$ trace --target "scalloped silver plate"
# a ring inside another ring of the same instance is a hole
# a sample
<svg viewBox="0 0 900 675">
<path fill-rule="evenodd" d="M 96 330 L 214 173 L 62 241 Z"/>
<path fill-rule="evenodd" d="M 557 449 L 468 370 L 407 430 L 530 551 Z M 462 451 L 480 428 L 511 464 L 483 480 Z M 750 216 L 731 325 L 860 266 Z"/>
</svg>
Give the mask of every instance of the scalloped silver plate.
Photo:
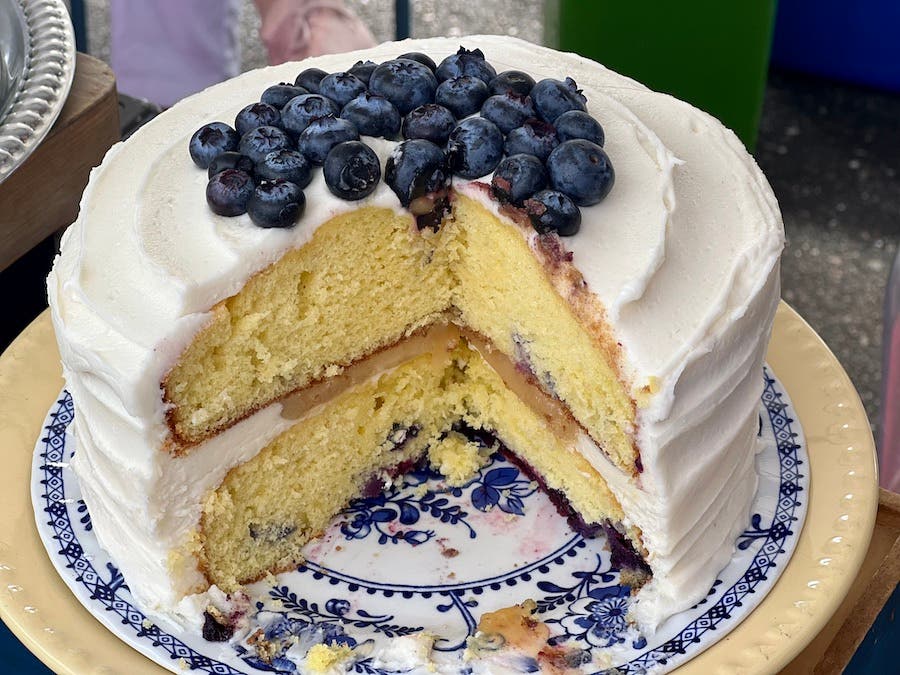
<svg viewBox="0 0 900 675">
<path fill-rule="evenodd" d="M 72 84 L 75 66 L 75 45 L 73 28 L 65 3 L 61 0 L 0 0 L 0 182 L 6 179 L 30 154 L 47 134 L 62 109 Z"/>
</svg>

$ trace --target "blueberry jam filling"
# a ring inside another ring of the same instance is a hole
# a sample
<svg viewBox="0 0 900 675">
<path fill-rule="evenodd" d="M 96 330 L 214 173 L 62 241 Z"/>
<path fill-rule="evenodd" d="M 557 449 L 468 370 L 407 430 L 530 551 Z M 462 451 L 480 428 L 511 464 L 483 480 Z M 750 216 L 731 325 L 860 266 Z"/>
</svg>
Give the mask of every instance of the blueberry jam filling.
<svg viewBox="0 0 900 675">
<path fill-rule="evenodd" d="M 296 531 L 296 526 L 287 524 L 277 524 L 259 525 L 251 522 L 248 526 L 250 537 L 255 540 L 260 540 L 267 543 L 274 543 L 285 539 Z"/>
<path fill-rule="evenodd" d="M 222 624 L 217 621 L 209 611 L 204 611 L 204 620 L 202 630 L 202 635 L 205 640 L 211 642 L 225 642 L 231 639 L 234 634 L 235 630 L 234 626 L 227 624 Z"/>
<path fill-rule="evenodd" d="M 587 111 L 587 99 L 571 77 L 538 81 L 519 69 L 497 73 L 480 49 L 460 49 L 437 63 L 428 55 L 412 51 L 380 64 L 359 60 L 343 71 L 331 73 L 309 67 L 298 74 L 294 82 L 273 83 L 236 115 L 234 126 L 218 121 L 205 124 L 192 135 L 188 150 L 193 163 L 208 172 L 207 200 L 213 213 L 229 217 L 247 214 L 250 197 L 258 183 L 290 183 L 301 190 L 308 186 L 322 166 L 326 185 L 332 195 L 350 201 L 365 199 L 384 182 L 414 218 L 419 229 L 438 229 L 451 208 L 453 176 L 473 181 L 520 223 L 529 223 L 545 240 L 574 235 L 581 229 L 581 208 L 601 202 L 614 186 L 616 172 L 604 148 L 605 136 L 602 124 Z M 254 203 L 251 221 L 262 227 L 290 227 L 295 221 L 288 212 L 279 217 L 286 191 L 267 187 Z M 398 142 L 384 164 L 366 137 L 391 139 Z M 292 195 L 286 203 L 298 204 L 301 215 L 305 198 Z M 228 171 L 238 171 L 215 181 L 211 179 Z"/>
<path fill-rule="evenodd" d="M 608 521 L 602 525 L 606 534 L 611 553 L 611 562 L 612 566 L 621 570 L 626 570 L 644 579 L 652 578 L 652 572 L 646 562 L 636 551 L 628 538 Z"/>
<path fill-rule="evenodd" d="M 386 484 L 405 474 L 417 469 L 424 468 L 427 464 L 427 456 L 423 454 L 421 457 L 405 460 L 389 468 L 376 473 L 369 477 L 365 482 L 361 491 L 361 497 L 364 499 L 376 497 L 384 491 Z"/>
</svg>

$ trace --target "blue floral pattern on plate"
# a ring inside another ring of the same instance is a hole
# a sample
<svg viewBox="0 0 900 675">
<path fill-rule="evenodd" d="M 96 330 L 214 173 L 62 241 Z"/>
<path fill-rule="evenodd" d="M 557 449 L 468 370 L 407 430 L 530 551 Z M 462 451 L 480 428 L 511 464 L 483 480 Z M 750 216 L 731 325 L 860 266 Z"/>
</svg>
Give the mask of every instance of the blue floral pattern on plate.
<svg viewBox="0 0 900 675">
<path fill-rule="evenodd" d="M 353 672 L 386 675 L 372 655 L 390 639 L 426 630 L 438 635 L 434 650 L 454 664 L 482 614 L 532 598 L 537 602 L 536 616 L 552 628 L 554 643 L 593 654 L 605 651 L 618 673 L 667 672 L 725 636 L 759 603 L 785 566 L 802 529 L 808 489 L 805 442 L 783 388 L 766 369 L 760 412 L 760 435 L 769 442 L 756 459 L 761 481 L 748 526 L 738 539 L 735 555 L 701 603 L 667 620 L 649 642 L 626 623 L 630 589 L 620 583 L 602 538 L 586 540 L 572 531 L 538 487 L 498 453 L 465 486 L 448 486 L 440 475 L 427 468 L 409 472 L 397 486 L 374 498 L 354 500 L 321 539 L 307 545 L 306 562 L 271 586 L 261 583 L 251 588 L 254 620 L 267 637 L 291 638 L 292 651 L 284 649 L 267 661 L 260 660 L 245 638 L 231 643 L 209 643 L 198 634 L 169 632 L 152 623 L 134 606 L 126 581 L 97 542 L 76 478 L 66 464 L 76 449 L 66 431 L 73 417 L 72 399 L 65 390 L 50 411 L 35 453 L 32 491 L 40 533 L 54 565 L 81 603 L 121 639 L 173 672 L 188 670 L 224 675 L 267 672 L 297 673 L 296 650 L 322 641 L 354 647 L 357 660 L 349 665 Z M 610 672 L 587 663 L 585 672 Z M 523 673 L 534 664 L 522 664 Z"/>
</svg>

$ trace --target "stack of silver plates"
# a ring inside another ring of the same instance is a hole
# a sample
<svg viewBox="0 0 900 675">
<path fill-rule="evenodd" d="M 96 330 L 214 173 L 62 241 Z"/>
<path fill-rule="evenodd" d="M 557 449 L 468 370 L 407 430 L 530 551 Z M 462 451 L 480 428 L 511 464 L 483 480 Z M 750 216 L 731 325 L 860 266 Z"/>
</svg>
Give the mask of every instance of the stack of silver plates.
<svg viewBox="0 0 900 675">
<path fill-rule="evenodd" d="M 65 3 L 61 0 L 0 0 L 0 183 L 9 176 L 37 146 L 52 126 L 64 104 L 73 80 L 75 65 L 75 43 L 72 25 Z"/>
</svg>

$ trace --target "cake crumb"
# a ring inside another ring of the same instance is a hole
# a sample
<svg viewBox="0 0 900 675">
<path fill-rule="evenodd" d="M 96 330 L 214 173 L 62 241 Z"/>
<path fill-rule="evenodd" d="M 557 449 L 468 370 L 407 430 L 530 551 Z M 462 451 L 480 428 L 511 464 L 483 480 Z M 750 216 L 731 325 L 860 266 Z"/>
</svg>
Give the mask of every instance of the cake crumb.
<svg viewBox="0 0 900 675">
<path fill-rule="evenodd" d="M 150 630 L 155 625 L 148 619 L 146 618 L 145 617 L 141 623 L 142 628 L 145 630 Z"/>
<path fill-rule="evenodd" d="M 325 368 L 324 374 L 326 378 L 332 378 L 338 375 L 343 372 L 344 368 L 337 364 L 331 364 Z"/>
<path fill-rule="evenodd" d="M 317 644 L 310 648 L 306 658 L 306 665 L 310 672 L 315 673 L 329 673 L 334 667 L 347 660 L 352 654 L 351 648 L 346 645 L 336 645 Z"/>
<path fill-rule="evenodd" d="M 178 659 L 178 665 L 179 669 L 183 670 L 187 670 L 189 669 L 189 665 L 183 657 Z"/>
<path fill-rule="evenodd" d="M 448 485 L 455 487 L 462 486 L 472 478 L 489 460 L 490 451 L 482 448 L 477 444 L 470 441 L 462 434 L 458 432 L 452 431 L 429 449 L 429 458 L 431 465 L 439 471 L 446 479 Z"/>
<path fill-rule="evenodd" d="M 550 644 L 551 632 L 549 626 L 533 616 L 537 606 L 534 600 L 529 599 L 520 604 L 484 614 L 478 623 L 475 635 L 467 640 L 464 656 L 466 660 L 480 659 L 490 661 L 510 652 L 526 658 L 537 664 L 539 672 L 549 675 L 573 675 L 582 671 L 581 667 L 592 660 L 590 653 L 583 650 Z"/>
</svg>

